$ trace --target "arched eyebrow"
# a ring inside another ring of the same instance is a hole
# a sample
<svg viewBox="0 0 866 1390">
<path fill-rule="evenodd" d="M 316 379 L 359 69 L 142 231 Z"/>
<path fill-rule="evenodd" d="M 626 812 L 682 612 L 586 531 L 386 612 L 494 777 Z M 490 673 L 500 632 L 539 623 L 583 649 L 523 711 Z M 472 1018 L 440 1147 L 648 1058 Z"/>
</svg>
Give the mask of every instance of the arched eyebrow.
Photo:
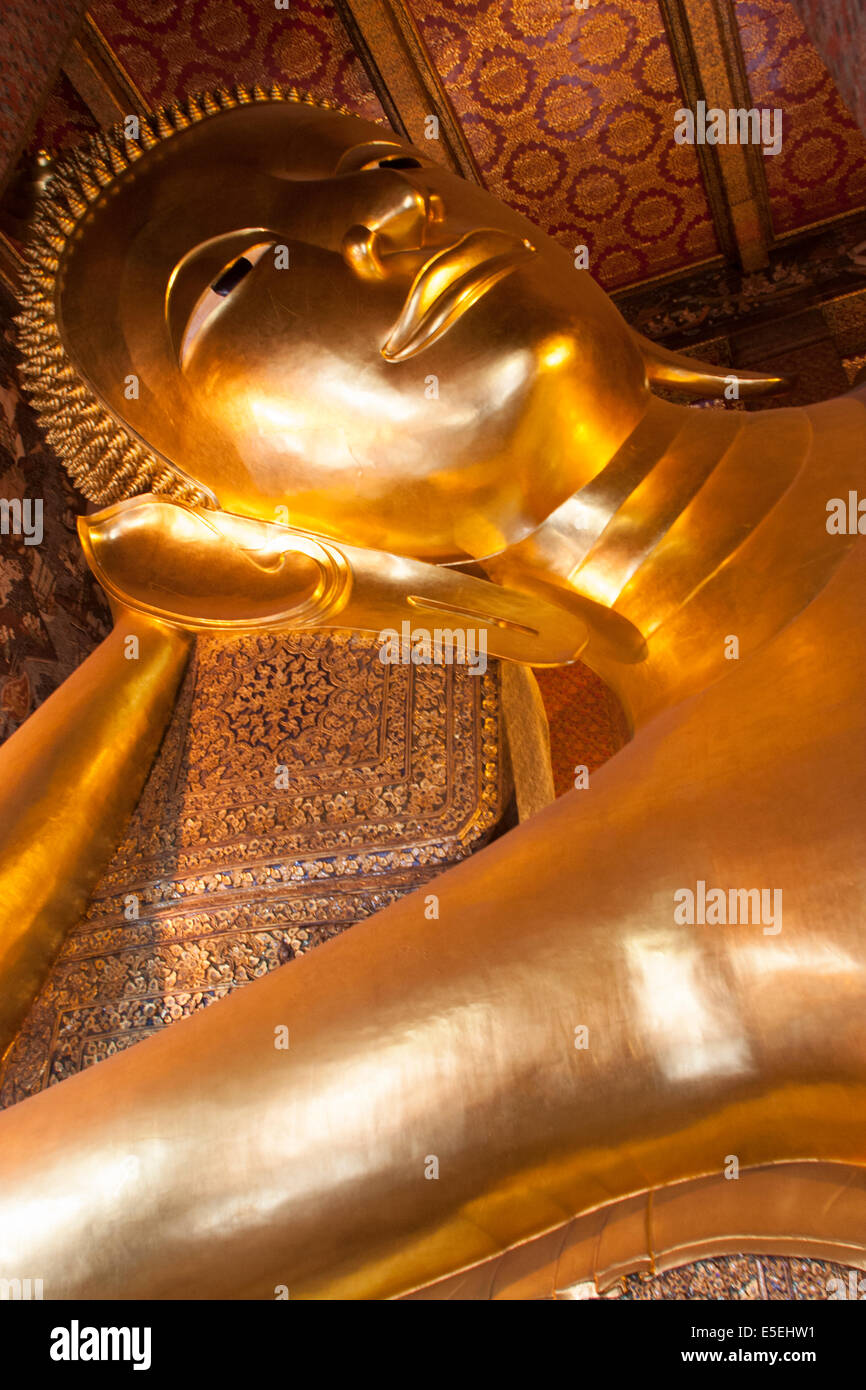
<svg viewBox="0 0 866 1390">
<path fill-rule="evenodd" d="M 241 255 L 233 257 L 216 278 L 199 296 L 192 309 L 183 332 L 178 352 L 179 367 L 183 370 L 206 325 L 220 307 L 230 297 L 233 290 L 242 282 L 263 256 L 275 243 L 271 240 L 257 242 L 246 249 Z"/>
</svg>

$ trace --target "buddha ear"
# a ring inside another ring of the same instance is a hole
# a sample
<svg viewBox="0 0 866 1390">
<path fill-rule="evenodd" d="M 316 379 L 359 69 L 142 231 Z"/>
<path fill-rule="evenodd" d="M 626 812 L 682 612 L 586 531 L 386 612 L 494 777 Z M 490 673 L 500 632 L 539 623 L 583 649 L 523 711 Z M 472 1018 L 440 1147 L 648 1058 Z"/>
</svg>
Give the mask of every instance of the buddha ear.
<svg viewBox="0 0 866 1390">
<path fill-rule="evenodd" d="M 725 395 L 727 389 L 736 383 L 737 389 L 735 398 L 747 398 L 772 394 L 789 389 L 792 383 L 789 378 L 719 366 L 703 362 L 664 348 L 633 330 L 633 336 L 642 355 L 649 382 L 673 387 L 697 398 L 719 398 Z"/>
</svg>

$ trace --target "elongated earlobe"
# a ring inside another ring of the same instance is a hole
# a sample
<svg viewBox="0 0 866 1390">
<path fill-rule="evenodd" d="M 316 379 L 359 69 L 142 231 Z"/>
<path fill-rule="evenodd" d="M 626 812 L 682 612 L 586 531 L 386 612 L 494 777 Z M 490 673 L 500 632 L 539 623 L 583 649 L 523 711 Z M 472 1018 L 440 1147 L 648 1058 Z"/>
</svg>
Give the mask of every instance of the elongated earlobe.
<svg viewBox="0 0 866 1390">
<path fill-rule="evenodd" d="M 733 398 L 747 398 L 773 394 L 789 389 L 792 384 L 790 378 L 739 370 L 703 362 L 664 348 L 635 331 L 634 336 L 643 357 L 649 381 L 674 387 L 696 398 L 719 398 L 727 395 L 731 397 L 736 383 L 736 394 Z"/>
</svg>

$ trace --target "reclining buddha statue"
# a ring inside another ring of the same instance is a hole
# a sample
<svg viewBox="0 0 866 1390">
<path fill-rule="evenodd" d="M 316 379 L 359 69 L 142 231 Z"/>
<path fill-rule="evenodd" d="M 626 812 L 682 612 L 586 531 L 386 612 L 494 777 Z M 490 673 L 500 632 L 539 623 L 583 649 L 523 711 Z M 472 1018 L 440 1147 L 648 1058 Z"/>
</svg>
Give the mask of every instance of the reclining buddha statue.
<svg viewBox="0 0 866 1390">
<path fill-rule="evenodd" d="M 94 141 L 57 168 L 34 226 L 20 322 L 25 379 L 53 446 L 94 508 L 78 522 L 83 552 L 112 604 L 114 631 L 0 751 L 0 1048 L 10 1049 L 59 949 L 80 918 L 136 804 L 168 723 L 196 634 L 430 631 L 474 633 L 493 657 L 530 667 L 585 661 L 620 698 L 634 737 L 585 784 L 436 878 L 436 915 L 415 891 L 313 951 L 110 1058 L 7 1108 L 0 1118 L 0 1271 L 47 1270 L 49 1298 L 247 1298 L 545 1297 L 570 1286 L 731 1250 L 823 1255 L 866 1266 L 866 863 L 860 830 L 866 775 L 864 392 L 804 408 L 695 410 L 657 394 L 659 385 L 699 398 L 775 390 L 778 379 L 702 365 L 641 339 L 572 256 L 518 214 L 379 127 L 290 91 L 253 89 L 189 100 Z"/>
</svg>

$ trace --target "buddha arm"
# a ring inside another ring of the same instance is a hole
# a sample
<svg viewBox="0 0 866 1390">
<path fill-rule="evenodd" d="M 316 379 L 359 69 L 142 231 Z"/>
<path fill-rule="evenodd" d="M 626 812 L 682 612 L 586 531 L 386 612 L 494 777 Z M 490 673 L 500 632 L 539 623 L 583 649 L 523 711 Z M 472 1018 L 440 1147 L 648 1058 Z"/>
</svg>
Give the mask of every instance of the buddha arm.
<svg viewBox="0 0 866 1390">
<path fill-rule="evenodd" d="M 808 1160 L 858 1165 L 866 1158 L 864 873 L 856 827 L 866 785 L 861 687 L 866 677 L 863 642 L 840 638 L 855 633 L 864 576 L 845 566 L 796 624 L 722 682 L 665 714 L 595 776 L 589 790 L 573 793 L 437 880 L 438 919 L 429 919 L 419 893 L 197 1015 L 6 1112 L 0 1119 L 0 1274 L 45 1275 L 47 1297 L 273 1297 L 278 1285 L 295 1297 L 382 1297 L 406 1292 L 631 1195 L 723 1172 L 733 1154 L 743 1169 Z M 678 925 L 674 893 L 701 880 L 710 888 L 783 890 L 779 925 Z"/>
<path fill-rule="evenodd" d="M 85 911 L 91 892 L 114 849 L 139 796 L 170 715 L 192 638 L 122 609 L 112 633 L 0 749 L 0 1053 L 11 1042 L 68 930 Z"/>
</svg>

